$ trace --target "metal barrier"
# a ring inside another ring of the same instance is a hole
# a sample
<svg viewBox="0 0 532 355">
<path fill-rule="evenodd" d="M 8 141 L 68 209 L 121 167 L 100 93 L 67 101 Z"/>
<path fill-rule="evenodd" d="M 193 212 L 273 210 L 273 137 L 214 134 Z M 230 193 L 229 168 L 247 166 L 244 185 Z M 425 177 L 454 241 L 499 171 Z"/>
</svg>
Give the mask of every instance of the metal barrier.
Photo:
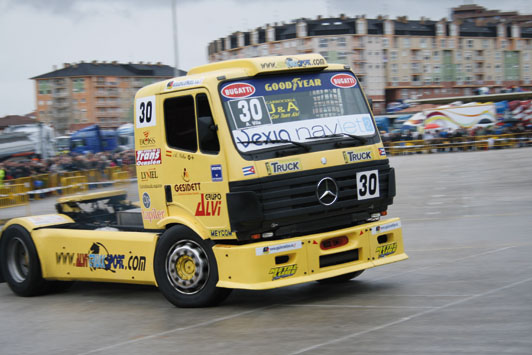
<svg viewBox="0 0 532 355">
<path fill-rule="evenodd" d="M 417 140 L 403 141 L 383 142 L 388 154 L 393 155 L 420 153 L 431 153 L 481 150 L 496 149 L 515 148 L 528 146 L 532 146 L 532 132 L 527 133 L 495 135 L 474 136 L 468 137 L 446 138 L 436 138 L 428 140 Z"/>
<path fill-rule="evenodd" d="M 90 170 L 43 174 L 9 180 L 4 181 L 2 186 L 0 186 L 0 208 L 10 207 L 28 204 L 30 200 L 34 200 L 53 195 L 67 195 L 86 191 L 90 188 L 98 186 L 109 186 L 112 184 L 124 184 L 130 181 L 136 177 L 135 165 L 128 166 L 107 168 L 102 171 L 94 169 Z"/>
</svg>

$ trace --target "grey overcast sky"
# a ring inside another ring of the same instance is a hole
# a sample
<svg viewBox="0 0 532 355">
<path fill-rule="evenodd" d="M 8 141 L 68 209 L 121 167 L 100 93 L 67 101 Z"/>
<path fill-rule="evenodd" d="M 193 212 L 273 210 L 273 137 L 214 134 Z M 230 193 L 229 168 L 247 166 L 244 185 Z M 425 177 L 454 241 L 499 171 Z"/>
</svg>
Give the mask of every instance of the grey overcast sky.
<svg viewBox="0 0 532 355">
<path fill-rule="evenodd" d="M 0 0 L 0 117 L 11 114 L 23 115 L 36 110 L 34 81 L 28 78 L 52 71 L 54 66 L 61 68 L 63 64 L 83 61 L 160 62 L 170 65 L 174 65 L 171 0 Z M 350 17 L 364 14 L 370 19 L 382 14 L 393 17 L 405 15 L 412 19 L 418 19 L 422 16 L 435 20 L 448 17 L 452 7 L 473 2 L 461 0 L 284 0 L 177 0 L 178 39 L 179 45 L 179 66 L 183 71 L 207 62 L 207 47 L 209 42 L 237 31 L 244 31 L 275 22 L 287 22 L 301 17 L 314 18 L 320 15 L 336 16 L 343 13 Z M 515 10 L 525 14 L 532 13 L 530 0 L 478 0 L 474 2 L 490 9 Z"/>
</svg>

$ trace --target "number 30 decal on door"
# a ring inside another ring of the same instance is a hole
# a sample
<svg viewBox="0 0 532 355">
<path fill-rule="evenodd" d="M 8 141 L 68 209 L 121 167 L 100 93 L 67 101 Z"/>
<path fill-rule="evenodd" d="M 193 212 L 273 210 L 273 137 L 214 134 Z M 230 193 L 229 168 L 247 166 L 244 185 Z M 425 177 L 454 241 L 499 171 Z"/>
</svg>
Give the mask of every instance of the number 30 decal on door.
<svg viewBox="0 0 532 355">
<path fill-rule="evenodd" d="M 150 96 L 148 97 L 140 98 L 136 100 L 136 118 L 135 120 L 137 128 L 142 128 L 146 127 L 155 126 L 156 124 L 155 96 Z"/>
<path fill-rule="evenodd" d="M 380 196 L 379 191 L 379 185 L 378 170 L 373 170 L 369 171 L 360 172 L 356 174 L 356 180 L 357 200 L 363 200 L 372 198 L 376 198 Z"/>
</svg>

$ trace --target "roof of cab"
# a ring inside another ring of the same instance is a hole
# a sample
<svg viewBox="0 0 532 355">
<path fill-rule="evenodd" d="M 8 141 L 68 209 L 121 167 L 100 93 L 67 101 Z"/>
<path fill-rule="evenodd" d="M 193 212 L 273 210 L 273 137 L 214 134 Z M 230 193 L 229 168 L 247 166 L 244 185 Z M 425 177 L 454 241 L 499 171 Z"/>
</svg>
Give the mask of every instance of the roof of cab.
<svg viewBox="0 0 532 355">
<path fill-rule="evenodd" d="M 212 63 L 196 67 L 191 69 L 186 76 L 178 77 L 150 85 L 143 88 L 136 94 L 139 96 L 146 96 L 164 92 L 174 91 L 183 88 L 190 88 L 204 86 L 204 82 L 208 80 L 215 80 L 222 76 L 226 79 L 245 77 L 251 77 L 258 74 L 278 72 L 291 72 L 303 70 L 322 70 L 328 68 L 340 69 L 341 65 L 329 65 L 325 59 L 320 54 L 312 53 L 308 54 L 285 56 L 276 56 L 236 59 Z"/>
</svg>

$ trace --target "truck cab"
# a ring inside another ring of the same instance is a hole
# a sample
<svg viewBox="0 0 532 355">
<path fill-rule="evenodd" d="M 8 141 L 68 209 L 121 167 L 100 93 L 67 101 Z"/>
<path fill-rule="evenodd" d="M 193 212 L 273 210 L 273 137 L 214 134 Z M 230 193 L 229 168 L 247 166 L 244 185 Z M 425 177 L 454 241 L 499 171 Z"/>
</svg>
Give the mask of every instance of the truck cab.
<svg viewBox="0 0 532 355">
<path fill-rule="evenodd" d="M 344 282 L 358 276 L 366 269 L 405 259 L 400 218 L 383 219 L 395 196 L 395 172 L 390 165 L 367 100 L 356 76 L 347 66 L 327 63 L 319 54 L 231 60 L 193 68 L 187 75 L 146 86 L 136 93 L 134 127 L 139 207 L 127 202 L 122 192 L 108 192 L 61 199 L 57 215 L 24 218 L 9 222 L 0 242 L 0 264 L 8 283 L 17 285 L 11 275 L 14 267 L 23 229 L 36 246 L 36 254 L 42 254 L 42 277 L 46 280 L 85 280 L 155 284 L 170 302 L 183 308 L 218 304 L 235 288 L 259 290 L 287 286 L 311 281 Z M 80 207 L 84 202 L 93 205 L 106 198 L 107 206 L 85 214 Z"/>
</svg>

